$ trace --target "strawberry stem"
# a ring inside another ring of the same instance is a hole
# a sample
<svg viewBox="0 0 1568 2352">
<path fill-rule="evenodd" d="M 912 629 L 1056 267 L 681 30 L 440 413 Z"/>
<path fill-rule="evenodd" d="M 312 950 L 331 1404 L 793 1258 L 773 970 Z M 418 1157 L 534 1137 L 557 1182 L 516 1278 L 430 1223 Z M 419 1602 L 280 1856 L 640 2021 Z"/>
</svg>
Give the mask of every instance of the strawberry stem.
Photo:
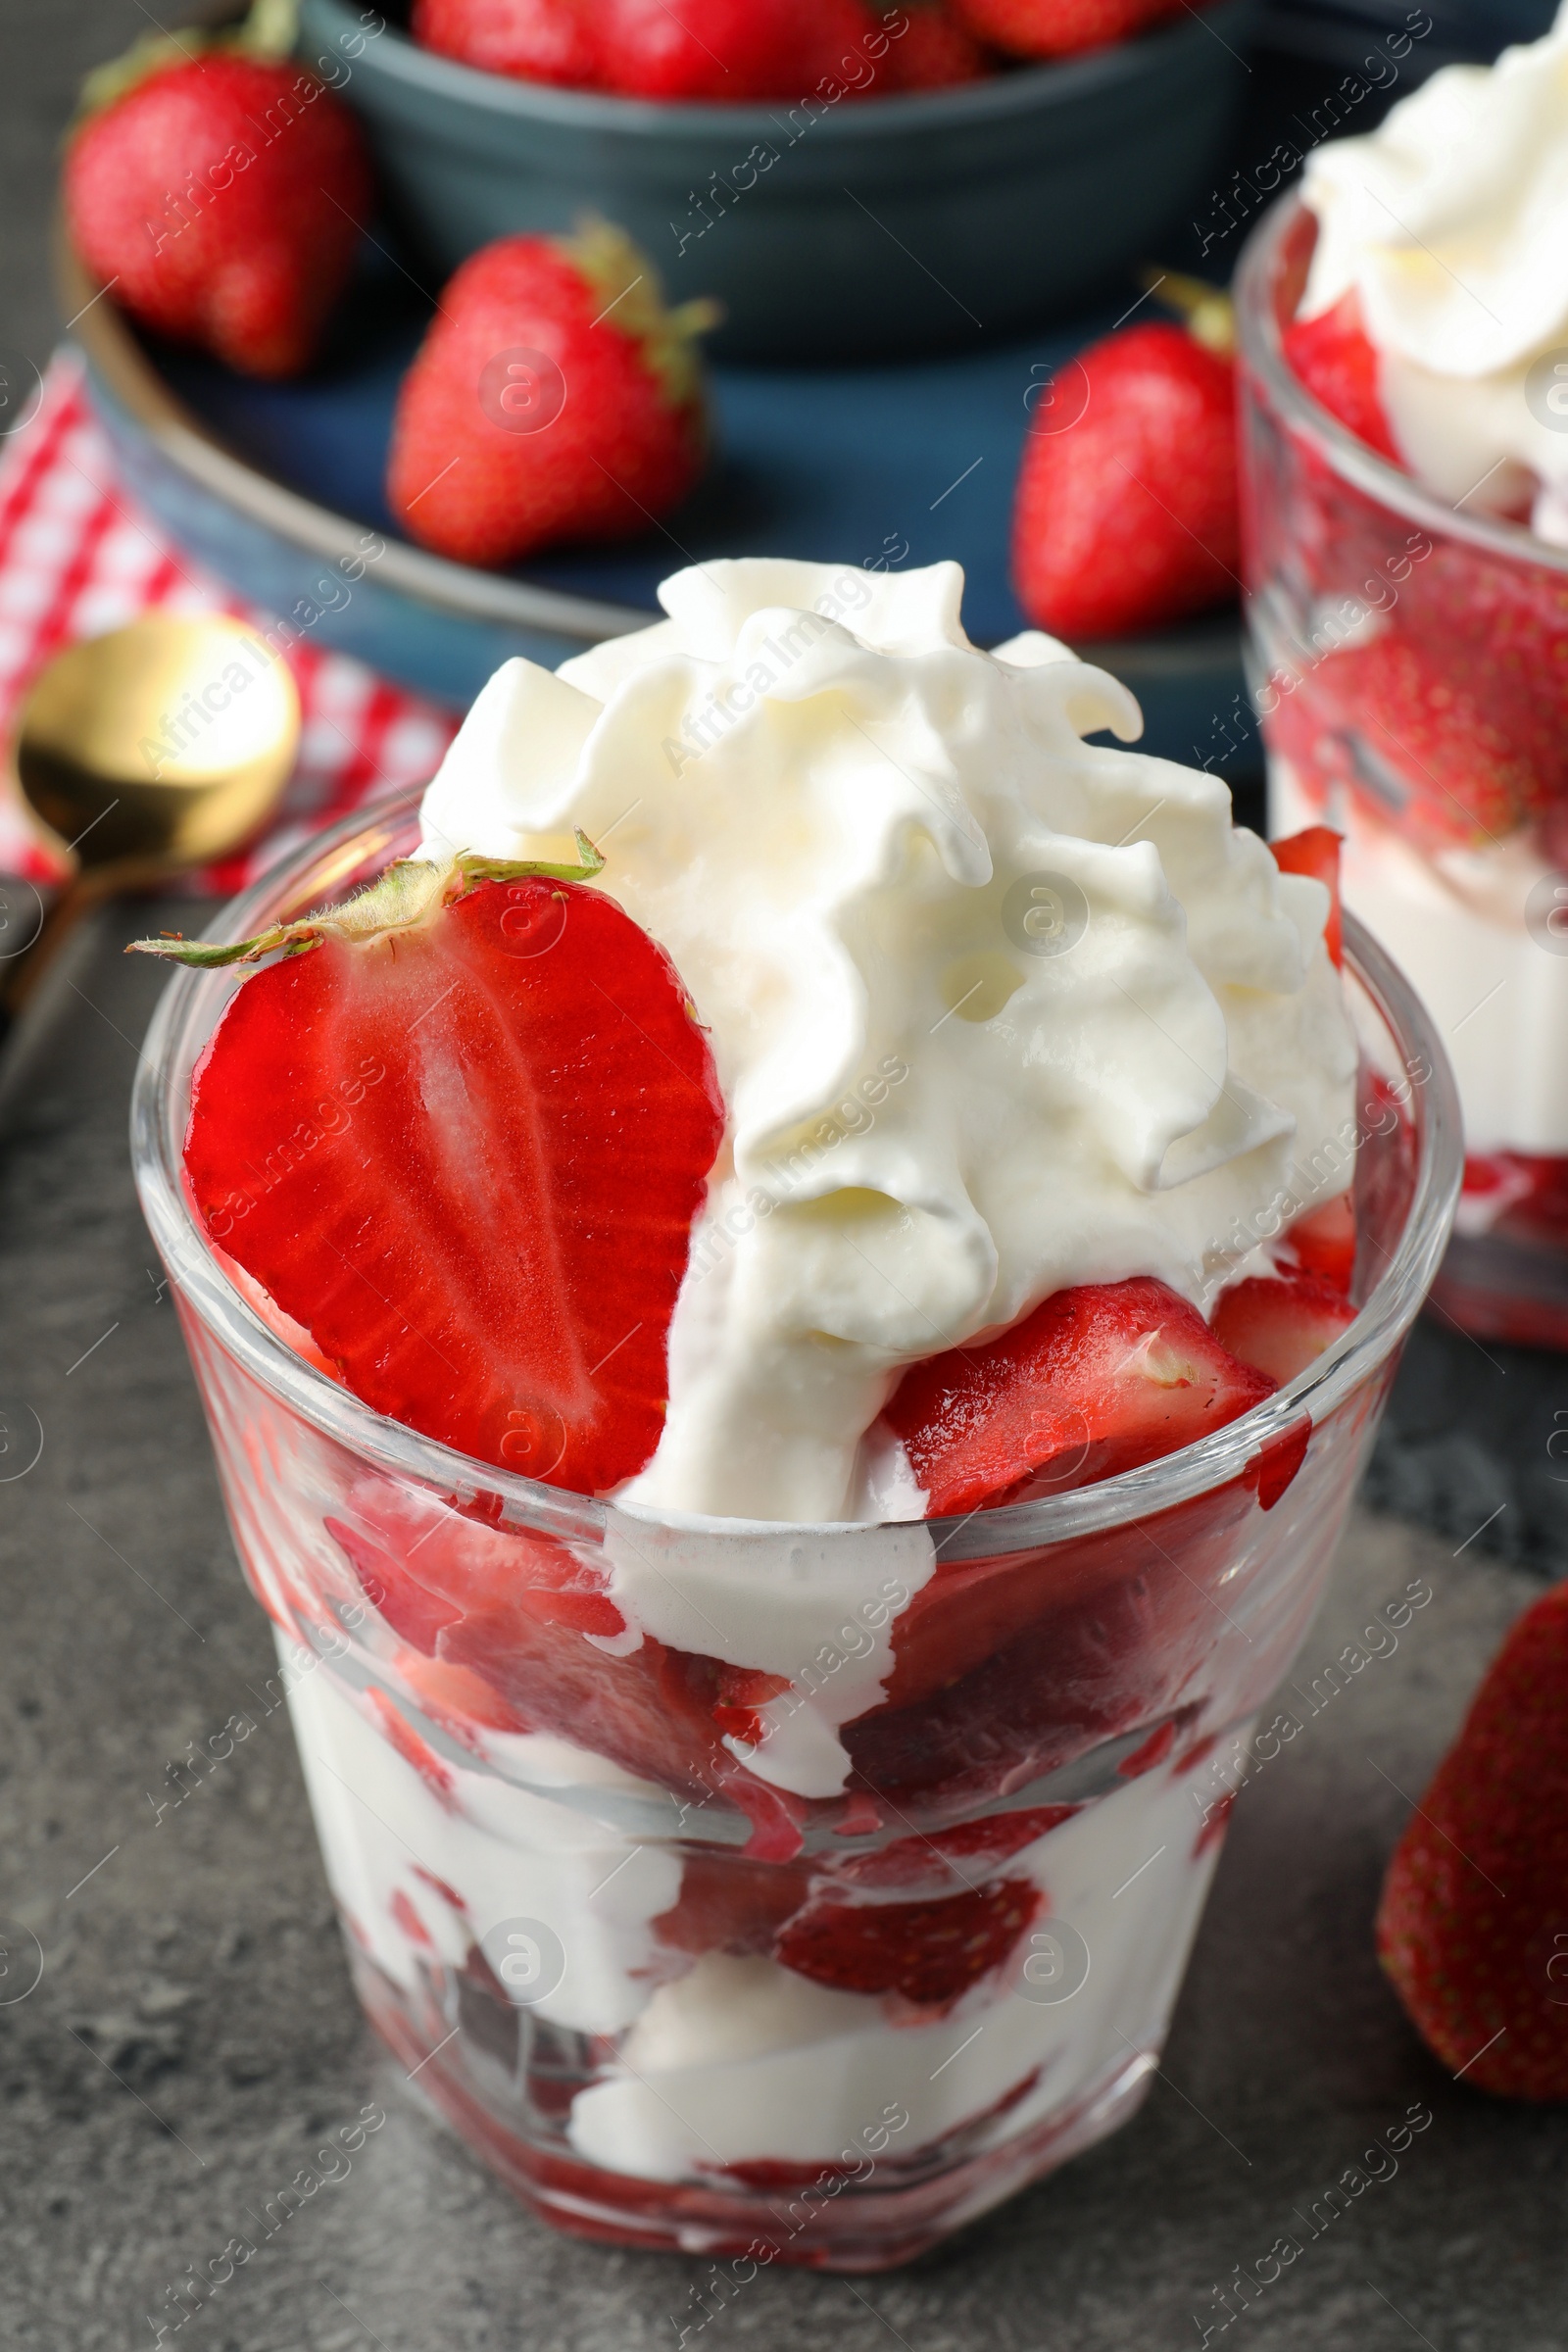
<svg viewBox="0 0 1568 2352">
<path fill-rule="evenodd" d="M 1222 357 L 1234 356 L 1236 345 L 1234 311 L 1230 295 L 1223 289 L 1185 273 L 1149 268 L 1140 272 L 1141 283 L 1183 319 L 1194 339 Z"/>
<path fill-rule="evenodd" d="M 239 25 L 216 33 L 192 26 L 176 32 L 142 32 L 124 53 L 91 70 L 81 83 L 74 121 L 78 123 L 109 107 L 155 74 L 192 61 L 222 49 L 266 61 L 283 62 L 292 54 L 299 32 L 299 0 L 254 0 L 246 17 Z"/>
<path fill-rule="evenodd" d="M 590 214 L 580 219 L 573 234 L 552 240 L 592 288 L 601 306 L 599 319 L 639 343 L 648 366 L 659 380 L 670 405 L 685 409 L 701 396 L 701 366 L 696 339 L 722 321 L 723 306 L 709 298 L 692 299 L 671 310 L 665 306 L 661 278 L 651 259 L 619 227 Z"/>
<path fill-rule="evenodd" d="M 291 956 L 309 952 L 327 938 L 362 944 L 425 922 L 482 882 L 539 878 L 574 882 L 589 882 L 604 868 L 604 857 L 579 829 L 575 835 L 578 857 L 575 862 L 490 859 L 466 852 L 443 863 L 415 859 L 396 859 L 373 881 L 338 906 L 325 908 L 237 943 L 211 943 L 167 936 L 130 942 L 125 952 L 144 954 L 201 969 L 255 962 L 275 952 Z"/>
</svg>

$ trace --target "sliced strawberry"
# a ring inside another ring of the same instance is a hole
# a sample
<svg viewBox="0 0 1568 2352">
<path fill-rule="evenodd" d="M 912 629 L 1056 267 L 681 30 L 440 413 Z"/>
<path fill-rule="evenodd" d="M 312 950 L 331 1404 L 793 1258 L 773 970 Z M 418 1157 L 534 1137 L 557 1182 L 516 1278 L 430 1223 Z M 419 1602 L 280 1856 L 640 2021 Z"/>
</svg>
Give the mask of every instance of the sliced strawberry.
<svg viewBox="0 0 1568 2352">
<path fill-rule="evenodd" d="M 839 1989 L 877 1994 L 895 1992 L 921 2006 L 947 2006 L 1004 1961 L 1039 1911 L 1042 1898 L 1038 1886 L 1026 1880 L 1004 1880 L 937 1900 L 857 1904 L 818 1898 L 792 1919 L 779 1936 L 775 1957 L 798 1974 Z"/>
<path fill-rule="evenodd" d="M 1347 739 L 1352 786 L 1377 814 L 1427 847 L 1477 846 L 1499 840 L 1518 827 L 1537 796 L 1533 771 L 1476 693 L 1458 680 L 1446 657 L 1389 628 L 1366 644 L 1337 652 L 1321 663 L 1313 684 L 1321 719 L 1332 725 L 1335 715 Z"/>
<path fill-rule="evenodd" d="M 721 1665 L 718 1672 L 719 1699 L 712 1712 L 720 1732 L 756 1747 L 765 1737 L 765 1724 L 758 1710 L 766 1702 L 792 1689 L 789 1678 L 764 1671 Z"/>
<path fill-rule="evenodd" d="M 809 1898 L 810 1867 L 800 1863 L 762 1863 L 723 1851 L 688 1850 L 683 1857 L 680 1889 L 676 1903 L 650 1923 L 655 1936 L 667 1947 L 696 1954 L 716 1950 L 738 1956 L 770 1955 L 781 1928 Z"/>
<path fill-rule="evenodd" d="M 1233 1360 L 1191 1305 L 1153 1278 L 1140 1277 L 1113 1286 L 1078 1286 L 1054 1295 L 1001 1338 L 982 1347 L 955 1349 L 909 1368 L 886 1409 L 886 1420 L 903 1441 L 931 1516 L 964 1513 L 1090 1484 L 1163 1456 L 1224 1425 L 1270 1395 L 1273 1383 Z"/>
<path fill-rule="evenodd" d="M 456 1811 L 455 1781 L 451 1768 L 434 1751 L 385 1692 L 373 1687 L 365 1692 L 366 1702 L 392 1747 L 416 1771 L 446 1811 Z"/>
<path fill-rule="evenodd" d="M 800 1849 L 803 1806 L 751 1774 L 723 1745 L 714 1713 L 728 1670 L 711 1659 L 674 1650 L 649 1637 L 629 1656 L 609 1656 L 586 1637 L 624 1630 L 597 1567 L 542 1532 L 490 1525 L 420 1491 L 367 1476 L 355 1484 L 343 1515 L 327 1522 L 374 1608 L 406 1644 L 399 1667 L 435 1715 L 462 1736 L 466 1717 L 505 1730 L 546 1732 L 606 1757 L 627 1771 L 705 1804 L 715 1798 L 745 1814 L 754 1825 L 748 1854 L 786 1861 Z"/>
<path fill-rule="evenodd" d="M 1278 1245 L 1278 1257 L 1284 1268 L 1312 1276 L 1343 1296 L 1350 1294 L 1358 1244 L 1352 1193 L 1348 1189 L 1316 1209 L 1306 1212 L 1289 1227 Z"/>
<path fill-rule="evenodd" d="M 1304 1414 L 1265 1441 L 1249 1468 L 1249 1481 L 1254 1484 L 1260 1507 L 1265 1512 L 1271 1510 L 1293 1484 L 1305 1459 L 1313 1433 L 1313 1424 L 1309 1415 Z"/>
<path fill-rule="evenodd" d="M 1021 1808 L 936 1830 L 929 1835 L 901 1838 L 866 1854 L 836 1860 L 829 1865 L 832 1883 L 866 1889 L 897 1889 L 909 1893 L 945 1893 L 990 1876 L 995 1868 L 1073 1817 L 1083 1808 L 1071 1803 Z"/>
<path fill-rule="evenodd" d="M 1320 1355 L 1354 1320 L 1358 1309 L 1338 1291 L 1312 1276 L 1306 1275 L 1246 1279 L 1221 1294 L 1212 1322 L 1215 1335 L 1231 1354 L 1282 1387 Z"/>
<path fill-rule="evenodd" d="M 1568 1157 L 1502 1152 L 1466 1156 L 1461 1212 L 1468 1215 L 1466 1230 L 1517 1232 L 1560 1246 L 1568 1240 Z"/>
<path fill-rule="evenodd" d="M 1214 1607 L 1236 1568 L 1255 1492 L 1246 1475 L 1159 1513 L 1028 1552 L 944 1563 L 895 1623 L 893 1668 L 883 1704 L 846 1727 L 843 1736 L 860 1785 L 879 1792 L 896 1819 L 918 1806 L 946 1811 L 1019 1788 L 1091 1749 L 1200 1699 L 1213 1650 Z"/>
<path fill-rule="evenodd" d="M 234 995 L 197 1066 L 184 1156 L 194 1200 L 208 1229 L 375 1409 L 473 1457 L 589 1494 L 614 1486 L 648 1461 L 663 1424 L 666 1332 L 724 1116 L 707 1044 L 663 953 L 602 893 L 536 876 L 476 882 L 460 866 L 400 866 L 338 915 L 288 927 L 246 952 L 290 951 Z M 235 959 L 239 953 L 149 943 L 191 961 Z"/>
<path fill-rule="evenodd" d="M 1558 805 L 1568 780 L 1568 580 L 1560 570 L 1494 556 L 1460 542 L 1440 542 L 1427 560 L 1415 564 L 1401 590 L 1401 629 L 1454 684 L 1472 698 L 1531 777 L 1526 798 L 1533 810 Z"/>
<path fill-rule="evenodd" d="M 1296 318 L 1284 332 L 1284 355 L 1294 373 L 1324 409 L 1357 438 L 1396 466 L 1403 466 L 1381 398 L 1379 353 L 1366 334 L 1358 293 L 1352 288 L 1328 311 L 1310 319 Z"/>
<path fill-rule="evenodd" d="M 1122 1759 L 1117 1768 L 1118 1776 L 1129 1779 L 1140 1777 L 1166 1760 L 1174 1749 L 1180 1728 L 1174 1719 L 1158 1727 L 1130 1754 Z"/>
<path fill-rule="evenodd" d="M 1342 835 L 1327 826 L 1313 826 L 1270 845 L 1276 864 L 1282 872 L 1308 876 L 1323 883 L 1330 895 L 1330 908 L 1324 931 L 1325 946 L 1335 967 L 1343 967 L 1343 918 L 1340 877 Z"/>
</svg>

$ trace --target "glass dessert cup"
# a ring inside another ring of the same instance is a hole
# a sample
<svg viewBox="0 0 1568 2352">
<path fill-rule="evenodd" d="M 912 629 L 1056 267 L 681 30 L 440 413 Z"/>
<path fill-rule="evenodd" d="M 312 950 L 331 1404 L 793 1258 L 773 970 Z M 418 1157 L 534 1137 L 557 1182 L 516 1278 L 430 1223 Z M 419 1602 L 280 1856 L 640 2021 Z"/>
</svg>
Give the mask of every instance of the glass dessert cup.
<svg viewBox="0 0 1568 2352">
<path fill-rule="evenodd" d="M 1359 1316 L 1338 1343 L 1286 1390 L 1196 1446 L 1109 1482 L 963 1519 L 826 1528 L 657 1518 L 471 1461 L 373 1412 L 276 1337 L 237 1289 L 188 1205 L 180 1163 L 193 1067 L 235 978 L 179 972 L 151 1027 L 132 1110 L 137 1183 L 185 1328 L 243 1570 L 273 1624 L 304 1768 L 360 1998 L 384 2038 L 465 2140 L 541 2216 L 586 2236 L 722 2259 L 736 2284 L 772 2260 L 863 2271 L 905 2261 L 1127 2120 L 1155 2069 L 1255 1714 L 1287 1668 L 1313 1612 L 1399 1352 L 1445 1245 L 1460 1173 L 1457 1110 L 1444 1054 L 1407 984 L 1353 924 L 1347 990 L 1363 1047 L 1354 1133 Z M 416 839 L 412 801 L 338 826 L 224 910 L 214 935 L 233 939 L 340 896 Z"/>
<path fill-rule="evenodd" d="M 1271 831 L 1277 838 L 1321 821 L 1344 833 L 1344 900 L 1411 976 L 1455 1062 L 1469 1152 L 1455 1233 L 1433 1296 L 1456 1321 L 1479 1336 L 1568 1348 L 1568 551 L 1546 545 L 1519 523 L 1450 508 L 1340 426 L 1298 382 L 1282 354 L 1282 332 L 1296 313 L 1316 238 L 1313 215 L 1293 195 L 1267 213 L 1245 250 L 1236 281 L 1241 399 L 1244 557 L 1251 677 L 1267 746 Z"/>
</svg>

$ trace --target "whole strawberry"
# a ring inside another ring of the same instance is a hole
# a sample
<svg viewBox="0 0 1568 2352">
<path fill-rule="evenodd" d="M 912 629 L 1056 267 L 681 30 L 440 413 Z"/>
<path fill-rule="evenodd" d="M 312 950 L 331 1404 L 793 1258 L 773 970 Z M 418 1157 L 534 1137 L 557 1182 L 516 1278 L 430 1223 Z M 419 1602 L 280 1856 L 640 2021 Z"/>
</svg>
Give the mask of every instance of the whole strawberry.
<svg viewBox="0 0 1568 2352">
<path fill-rule="evenodd" d="M 416 0 L 411 19 L 412 37 L 423 47 L 489 73 L 553 84 L 586 87 L 599 80 L 598 56 L 588 0 Z"/>
<path fill-rule="evenodd" d="M 820 67 L 816 0 L 597 0 L 594 11 L 602 76 L 607 87 L 645 99 L 736 104 L 768 97 L 796 97 L 814 84 Z"/>
<path fill-rule="evenodd" d="M 709 436 L 695 336 L 712 320 L 709 305 L 664 310 L 652 265 L 618 231 L 599 223 L 568 239 L 521 235 L 499 240 L 469 258 L 455 274 L 400 391 L 386 485 L 389 503 L 413 538 L 457 561 L 495 566 L 561 540 L 601 540 L 636 534 L 680 501 L 700 474 Z"/>
<path fill-rule="evenodd" d="M 1058 57 L 1121 42 L 1176 11 L 1180 0 L 953 0 L 954 13 L 978 40 L 1018 58 Z"/>
<path fill-rule="evenodd" d="M 142 324 L 164 335 L 203 345 L 237 370 L 265 377 L 289 376 L 307 366 L 350 269 L 372 193 L 369 168 L 355 120 L 318 79 L 293 66 L 219 49 L 152 72 L 86 121 L 74 137 L 65 166 L 64 198 L 71 240 L 85 266 Z"/>
<path fill-rule="evenodd" d="M 890 44 L 877 87 L 906 92 L 952 86 L 984 77 L 995 69 L 977 38 L 943 0 L 907 0 L 907 6 L 884 12 L 883 24 L 889 31 L 901 17 L 906 28 Z"/>
<path fill-rule="evenodd" d="M 1378 1955 L 1419 2032 L 1442 2063 L 1476 2086 L 1503 2096 L 1540 2101 L 1568 2099 L 1568 1585 L 1560 1585 L 1519 1618 L 1488 1673 L 1462 1729 L 1400 1839 L 1387 1873 L 1377 1925 Z"/>
<path fill-rule="evenodd" d="M 1059 377 L 1056 400 L 1035 412 L 1014 498 L 1012 571 L 1020 602 L 1033 624 L 1070 641 L 1115 636 L 1167 624 L 1222 601 L 1238 589 L 1239 526 L 1233 362 L 1181 325 L 1154 322 L 1121 330 L 1089 347 Z"/>
</svg>

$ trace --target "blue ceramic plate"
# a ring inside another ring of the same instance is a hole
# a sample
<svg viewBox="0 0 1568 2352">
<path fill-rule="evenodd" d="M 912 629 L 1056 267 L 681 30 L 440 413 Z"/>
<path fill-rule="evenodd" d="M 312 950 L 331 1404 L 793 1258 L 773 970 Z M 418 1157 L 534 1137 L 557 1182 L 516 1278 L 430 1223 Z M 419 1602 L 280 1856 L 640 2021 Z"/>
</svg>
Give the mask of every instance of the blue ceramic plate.
<svg viewBox="0 0 1568 2352">
<path fill-rule="evenodd" d="M 288 616 L 342 557 L 365 575 L 312 625 L 313 634 L 439 701 L 465 708 L 498 662 L 518 652 L 551 665 L 587 644 L 657 617 L 657 583 L 683 564 L 742 553 L 792 555 L 858 565 L 906 567 L 956 557 L 969 575 L 964 618 L 977 643 L 998 643 L 1025 624 L 1006 577 L 1011 492 L 1038 387 L 1106 318 L 973 354 L 892 366 L 805 370 L 722 368 L 714 371 L 718 449 L 708 479 L 666 524 L 612 549 L 552 551 L 516 573 L 486 573 L 433 558 L 397 537 L 381 487 L 396 388 L 429 315 L 424 300 L 389 260 L 372 255 L 337 323 L 331 348 L 309 379 L 276 385 L 241 378 L 196 353 L 143 341 L 108 301 L 95 303 L 78 324 L 93 397 L 132 485 L 179 544 L 249 599 Z M 1259 764 L 1245 710 L 1237 616 L 1225 612 L 1180 632 L 1088 651 L 1127 679 L 1146 707 L 1146 748 L 1234 776 Z M 91 295 L 68 257 L 62 265 L 69 315 Z M 366 568 L 361 546 L 368 530 L 386 550 Z"/>
</svg>

